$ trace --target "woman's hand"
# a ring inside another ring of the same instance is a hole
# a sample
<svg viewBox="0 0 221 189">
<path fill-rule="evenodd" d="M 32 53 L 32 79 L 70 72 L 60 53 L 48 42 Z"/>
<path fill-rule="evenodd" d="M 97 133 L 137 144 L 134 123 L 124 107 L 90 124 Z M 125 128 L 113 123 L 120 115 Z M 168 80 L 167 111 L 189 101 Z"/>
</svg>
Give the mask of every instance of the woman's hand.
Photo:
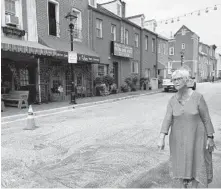
<svg viewBox="0 0 221 189">
<path fill-rule="evenodd" d="M 163 133 L 161 133 L 158 143 L 158 146 L 159 150 L 164 150 L 165 144 L 165 134 Z"/>
<path fill-rule="evenodd" d="M 215 149 L 216 147 L 214 140 L 210 138 L 207 139 L 207 144 L 206 148 L 209 152 L 213 152 L 214 151 L 214 147 Z"/>
</svg>

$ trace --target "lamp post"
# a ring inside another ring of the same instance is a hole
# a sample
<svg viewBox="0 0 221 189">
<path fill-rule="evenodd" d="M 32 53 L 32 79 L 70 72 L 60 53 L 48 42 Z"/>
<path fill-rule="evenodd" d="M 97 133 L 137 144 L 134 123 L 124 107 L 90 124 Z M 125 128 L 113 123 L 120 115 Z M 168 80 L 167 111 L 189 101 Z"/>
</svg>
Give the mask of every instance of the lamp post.
<svg viewBox="0 0 221 189">
<path fill-rule="evenodd" d="M 181 68 L 183 66 L 184 60 L 184 52 L 182 50 L 181 55 Z"/>
<path fill-rule="evenodd" d="M 71 45 L 71 51 L 73 51 L 73 47 L 74 31 L 74 25 L 77 19 L 77 15 L 76 12 L 72 11 L 70 12 L 68 12 L 68 13 L 65 17 L 69 22 L 70 35 Z M 73 66 L 73 64 L 71 64 L 71 89 L 70 98 L 71 96 L 70 100 L 70 104 L 74 104 L 76 103 L 75 100 L 75 87 L 74 76 L 73 69 L 74 71 Z"/>
</svg>

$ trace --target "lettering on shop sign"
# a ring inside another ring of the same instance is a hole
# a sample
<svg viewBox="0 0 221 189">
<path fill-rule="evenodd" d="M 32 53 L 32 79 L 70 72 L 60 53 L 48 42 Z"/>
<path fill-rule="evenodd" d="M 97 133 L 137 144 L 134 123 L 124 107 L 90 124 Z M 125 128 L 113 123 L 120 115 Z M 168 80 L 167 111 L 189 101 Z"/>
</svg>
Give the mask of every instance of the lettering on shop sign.
<svg viewBox="0 0 221 189">
<path fill-rule="evenodd" d="M 3 33 L 5 33 L 7 35 L 13 35 L 21 37 L 25 35 L 25 30 L 21 30 L 16 28 L 6 27 L 2 27 L 3 31 Z"/>
<path fill-rule="evenodd" d="M 133 47 L 123 44 L 115 42 L 112 42 L 112 51 L 113 55 L 118 56 L 129 58 L 133 58 Z"/>
<path fill-rule="evenodd" d="M 87 62 L 96 63 L 100 63 L 100 58 L 95 56 L 86 55 L 82 54 L 77 54 L 77 58 L 79 62 Z"/>
</svg>

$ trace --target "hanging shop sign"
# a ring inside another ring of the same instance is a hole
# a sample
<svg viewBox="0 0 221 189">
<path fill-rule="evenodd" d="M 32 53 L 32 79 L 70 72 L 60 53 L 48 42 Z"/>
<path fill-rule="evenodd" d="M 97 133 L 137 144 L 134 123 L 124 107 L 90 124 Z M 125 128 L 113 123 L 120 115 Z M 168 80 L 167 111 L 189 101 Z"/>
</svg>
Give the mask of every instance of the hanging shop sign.
<svg viewBox="0 0 221 189">
<path fill-rule="evenodd" d="M 17 28 L 7 27 L 2 27 L 3 31 L 3 33 L 5 33 L 7 35 L 13 35 L 21 37 L 25 35 L 25 30 L 21 30 Z"/>
<path fill-rule="evenodd" d="M 77 53 L 73 51 L 69 51 L 68 54 L 68 63 L 77 63 Z"/>
<path fill-rule="evenodd" d="M 123 44 L 119 43 L 113 41 L 112 44 L 112 54 L 115 56 L 117 56 L 129 58 L 133 58 L 133 47 Z"/>
<path fill-rule="evenodd" d="M 96 63 L 100 63 L 100 58 L 95 56 L 93 56 L 82 54 L 77 54 L 77 60 L 80 62 L 85 62 Z"/>
</svg>

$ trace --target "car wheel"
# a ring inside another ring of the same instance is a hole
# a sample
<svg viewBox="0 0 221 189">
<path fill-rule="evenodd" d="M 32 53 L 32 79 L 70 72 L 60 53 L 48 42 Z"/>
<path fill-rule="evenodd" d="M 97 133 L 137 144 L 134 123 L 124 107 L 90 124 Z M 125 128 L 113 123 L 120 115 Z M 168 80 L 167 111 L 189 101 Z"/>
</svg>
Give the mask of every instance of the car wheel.
<svg viewBox="0 0 221 189">
<path fill-rule="evenodd" d="M 166 92 L 170 91 L 166 88 L 164 88 L 164 91 Z"/>
</svg>

